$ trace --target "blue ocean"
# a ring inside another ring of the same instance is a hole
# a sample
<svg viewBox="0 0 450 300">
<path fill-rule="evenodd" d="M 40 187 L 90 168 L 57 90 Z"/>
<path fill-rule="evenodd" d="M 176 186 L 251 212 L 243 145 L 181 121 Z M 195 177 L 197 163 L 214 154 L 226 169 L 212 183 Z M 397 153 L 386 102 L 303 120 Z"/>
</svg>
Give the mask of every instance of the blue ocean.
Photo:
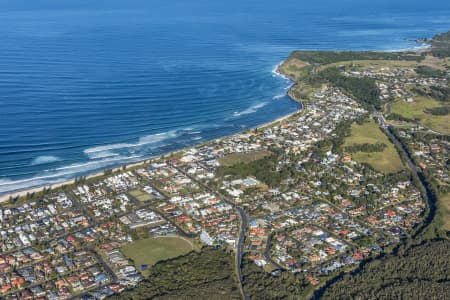
<svg viewBox="0 0 450 300">
<path fill-rule="evenodd" d="M 411 40 L 420 37 L 431 37 L 435 34 L 450 29 L 450 1 L 379 1 L 319 0 L 311 2 L 296 0 L 271 1 L 239 0 L 222 1 L 202 0 L 127 1 L 109 0 L 64 0 L 58 1 L 0 0 L 0 193 L 51 183 L 140 160 L 257 126 L 298 110 L 300 105 L 285 96 L 290 82 L 274 72 L 277 65 L 295 49 L 397 50 L 422 47 Z"/>
</svg>

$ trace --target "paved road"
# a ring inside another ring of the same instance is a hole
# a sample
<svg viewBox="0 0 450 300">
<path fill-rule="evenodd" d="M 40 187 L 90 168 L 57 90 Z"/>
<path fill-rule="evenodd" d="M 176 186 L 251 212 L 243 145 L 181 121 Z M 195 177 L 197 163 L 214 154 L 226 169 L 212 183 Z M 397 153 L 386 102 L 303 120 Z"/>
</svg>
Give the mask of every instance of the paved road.
<svg viewBox="0 0 450 300">
<path fill-rule="evenodd" d="M 391 129 L 392 131 L 392 126 L 382 128 L 385 132 L 390 138 L 393 142 L 397 149 L 401 152 L 403 157 L 407 160 L 407 164 L 409 168 L 415 177 L 419 179 L 418 181 L 420 184 L 422 189 L 426 194 L 426 198 L 429 208 L 429 212 L 424 221 L 422 227 L 415 233 L 415 237 L 422 231 L 431 223 L 434 218 L 436 207 L 434 198 L 435 196 L 433 192 L 428 188 L 427 181 L 422 172 L 421 168 L 415 165 L 411 158 L 407 152 L 404 145 L 392 134 Z M 381 125 L 384 119 L 385 118 L 378 118 Z"/>
<path fill-rule="evenodd" d="M 379 112 L 375 113 L 374 112 L 374 117 L 376 117 L 381 128 L 394 144 L 398 150 L 402 153 L 407 162 L 407 164 L 410 170 L 416 173 L 416 175 L 421 172 L 421 169 L 419 168 L 413 163 L 408 154 L 404 148 L 403 144 L 393 135 L 391 131 L 393 126 L 386 121 L 383 115 Z"/>
<path fill-rule="evenodd" d="M 177 228 L 179 234 L 184 237 L 187 238 L 193 238 L 198 237 L 199 234 L 195 233 L 191 233 L 187 232 L 174 221 L 168 217 L 161 211 L 158 209 L 152 207 L 151 204 L 147 204 L 149 205 L 145 205 L 145 207 L 151 210 L 156 212 L 165 220 Z M 144 181 L 161 195 L 165 200 L 169 200 L 169 197 L 161 190 L 157 187 L 149 180 L 143 176 L 141 177 Z M 132 198 L 136 201 L 139 202 L 136 198 L 128 193 L 127 195 Z"/>
<path fill-rule="evenodd" d="M 430 132 L 437 135 L 444 135 L 444 133 L 438 132 L 430 128 L 423 125 L 424 124 L 411 123 L 407 123 L 397 124 L 387 120 L 384 116 L 389 114 L 391 109 L 391 103 L 387 103 L 385 106 L 385 110 L 389 111 L 384 113 L 378 112 L 373 113 L 373 116 L 377 118 L 380 126 L 383 128 L 394 127 L 398 127 L 407 125 L 408 126 L 420 126 L 425 128 Z"/>
<path fill-rule="evenodd" d="M 270 233 L 267 239 L 267 240 L 264 252 L 263 254 L 266 259 L 278 268 L 282 270 L 285 270 L 285 268 L 272 259 L 270 255 L 270 250 L 272 243 L 273 236 L 277 233 L 275 232 L 271 232 L 273 233 Z"/>
<path fill-rule="evenodd" d="M 240 215 L 241 219 L 241 224 L 239 234 L 238 242 L 236 252 L 236 269 L 238 272 L 238 276 L 241 294 L 245 300 L 249 300 L 250 298 L 245 291 L 243 285 L 242 262 L 242 258 L 244 249 L 245 237 L 246 232 L 248 223 L 248 218 L 246 212 L 240 207 L 236 207 Z"/>
<path fill-rule="evenodd" d="M 104 260 L 95 250 L 92 246 L 90 246 L 90 245 L 86 248 L 91 251 L 91 253 L 95 256 L 97 260 L 102 266 L 109 274 L 111 276 L 112 280 L 113 283 L 118 282 L 118 278 L 114 271 L 111 268 Z"/>
<path fill-rule="evenodd" d="M 164 214 L 161 210 L 158 209 L 153 207 L 149 203 L 147 204 L 143 204 L 135 207 L 134 210 L 135 211 L 139 209 L 145 208 L 155 212 L 160 216 L 167 222 L 171 224 L 175 227 L 176 227 L 179 235 L 186 238 L 193 238 L 198 237 L 199 234 L 195 233 L 191 233 L 187 232 L 175 222 Z M 135 202 L 139 202 L 139 200 L 132 195 L 131 194 L 127 194 L 127 196 L 134 200 Z M 152 187 L 160 193 L 165 199 L 169 199 L 165 195 L 161 193 L 162 192 L 152 185 Z M 127 212 L 122 214 L 123 215 L 129 214 L 131 212 Z"/>
<path fill-rule="evenodd" d="M 385 131 L 386 133 L 393 142 L 397 149 L 400 150 L 407 162 L 407 164 L 410 170 L 415 173 L 416 177 L 417 176 L 423 171 L 418 167 L 417 167 L 411 159 L 409 155 L 406 151 L 402 143 L 392 134 L 391 129 L 392 128 L 387 128 Z"/>
<path fill-rule="evenodd" d="M 213 190 L 204 184 L 185 172 L 180 168 L 171 163 L 170 164 L 171 166 L 201 186 L 206 190 L 225 202 L 231 205 L 235 209 L 236 209 L 240 216 L 240 227 L 238 237 L 238 242 L 236 248 L 236 252 L 235 261 L 240 291 L 243 299 L 248 300 L 250 299 L 245 290 L 243 286 L 242 263 L 242 261 L 244 246 L 246 230 L 248 225 L 248 219 L 247 215 L 245 211 L 242 207 L 236 205 L 234 202 L 230 201 L 214 190 Z"/>
</svg>

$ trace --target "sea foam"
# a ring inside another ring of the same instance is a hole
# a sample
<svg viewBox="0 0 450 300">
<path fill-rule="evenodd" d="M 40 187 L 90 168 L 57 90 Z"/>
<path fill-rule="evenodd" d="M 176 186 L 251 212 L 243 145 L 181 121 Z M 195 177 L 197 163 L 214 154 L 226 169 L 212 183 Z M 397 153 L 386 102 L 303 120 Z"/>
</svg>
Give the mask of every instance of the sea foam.
<svg viewBox="0 0 450 300">
<path fill-rule="evenodd" d="M 8 178 L 4 179 L 0 179 L 0 193 L 8 192 L 14 190 L 18 190 L 40 185 L 45 185 L 57 183 L 71 178 L 75 174 L 80 174 L 97 170 L 116 165 L 118 162 L 123 163 L 130 163 L 141 160 L 143 157 L 139 155 L 133 156 L 121 156 L 94 161 L 89 161 L 85 163 L 76 163 L 61 167 L 46 170 L 33 177 L 23 179 L 13 180 Z"/>
<path fill-rule="evenodd" d="M 263 102 L 261 103 L 260 103 L 253 105 L 246 109 L 242 111 L 238 111 L 233 113 L 234 118 L 235 117 L 238 117 L 244 115 L 251 114 L 256 112 L 261 108 L 267 105 L 269 103 L 267 102 Z"/>
<path fill-rule="evenodd" d="M 51 163 L 56 162 L 61 160 L 60 158 L 56 156 L 46 155 L 44 156 L 39 156 L 34 159 L 31 164 L 32 165 L 38 165 Z"/>
</svg>

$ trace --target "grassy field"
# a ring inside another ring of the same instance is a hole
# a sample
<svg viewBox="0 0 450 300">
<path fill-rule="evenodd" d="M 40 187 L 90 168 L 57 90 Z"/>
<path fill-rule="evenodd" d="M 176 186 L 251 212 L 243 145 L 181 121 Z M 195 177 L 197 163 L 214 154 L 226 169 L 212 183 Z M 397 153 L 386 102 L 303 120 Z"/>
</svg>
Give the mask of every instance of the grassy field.
<svg viewBox="0 0 450 300">
<path fill-rule="evenodd" d="M 439 102 L 431 98 L 422 96 L 418 96 L 414 98 L 414 102 L 409 103 L 402 101 L 398 101 L 393 104 L 391 108 L 391 112 L 395 113 L 407 118 L 416 120 L 420 123 L 429 128 L 438 132 L 446 134 L 450 134 L 450 115 L 439 116 L 433 115 L 425 112 L 426 109 L 443 106 Z"/>
<path fill-rule="evenodd" d="M 192 251 L 197 247 L 189 240 L 178 236 L 167 237 L 147 238 L 148 239 L 138 240 L 126 245 L 121 249 L 122 253 L 127 257 L 133 260 L 137 269 L 141 270 L 141 265 L 145 264 L 150 266 L 153 265 L 159 261 L 177 257 L 188 253 Z M 144 276 L 148 274 L 147 270 L 143 272 Z"/>
<path fill-rule="evenodd" d="M 271 152 L 267 151 L 254 151 L 256 152 L 244 153 L 234 153 L 227 155 L 222 158 L 218 159 L 221 166 L 231 166 L 241 162 L 243 163 L 247 163 L 253 161 L 258 160 L 271 155 Z"/>
<path fill-rule="evenodd" d="M 370 153 L 360 152 L 352 153 L 352 158 L 358 162 L 363 163 L 367 163 L 380 172 L 389 173 L 400 171 L 404 168 L 401 160 L 394 146 L 373 120 L 370 120 L 362 125 L 354 124 L 352 125 L 351 136 L 347 137 L 343 146 L 348 146 L 367 143 L 371 144 L 382 143 L 386 144 L 388 146 L 381 152 L 374 152 Z"/>
<path fill-rule="evenodd" d="M 310 65 L 309 64 L 300 60 L 294 58 L 290 58 L 284 62 L 280 65 L 279 70 L 280 71 L 284 74 L 286 74 L 292 78 L 296 79 L 297 81 L 300 77 L 300 76 L 304 71 L 306 66 Z"/>
<path fill-rule="evenodd" d="M 269 273 L 270 273 L 275 270 L 279 268 L 273 264 L 269 262 L 268 264 L 267 264 L 263 267 L 264 271 L 268 272 Z"/>
<path fill-rule="evenodd" d="M 425 59 L 419 64 L 422 65 L 427 66 L 441 70 L 445 70 L 447 65 L 448 65 L 448 58 L 444 59 L 438 58 L 431 55 L 426 55 Z"/>
<path fill-rule="evenodd" d="M 129 194 L 137 199 L 138 201 L 143 202 L 149 201 L 153 199 L 154 197 L 151 195 L 143 191 L 139 190 L 133 190 L 129 192 Z"/>
<path fill-rule="evenodd" d="M 139 190 L 133 190 L 129 192 L 129 194 L 141 202 L 144 202 L 149 201 L 153 199 L 153 196 L 146 193 L 146 192 Z"/>
<path fill-rule="evenodd" d="M 359 66 L 363 68 L 372 67 L 379 69 L 389 67 L 413 67 L 417 65 L 417 62 L 413 61 L 408 61 L 386 60 L 355 60 L 353 61 L 346 61 L 334 63 L 323 65 L 318 68 L 319 71 L 329 67 L 351 66 L 351 65 L 355 66 Z"/>
</svg>

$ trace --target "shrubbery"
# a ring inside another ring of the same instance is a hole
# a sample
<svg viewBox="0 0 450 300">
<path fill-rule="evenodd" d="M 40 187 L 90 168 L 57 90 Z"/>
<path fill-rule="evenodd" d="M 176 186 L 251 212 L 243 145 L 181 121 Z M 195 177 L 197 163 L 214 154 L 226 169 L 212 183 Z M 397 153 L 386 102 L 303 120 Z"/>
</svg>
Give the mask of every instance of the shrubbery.
<svg viewBox="0 0 450 300">
<path fill-rule="evenodd" d="M 445 77 L 447 73 L 447 72 L 427 66 L 419 66 L 415 68 L 415 72 L 420 75 L 424 77 Z"/>
<path fill-rule="evenodd" d="M 382 143 L 368 144 L 370 143 L 363 143 L 361 144 L 356 144 L 349 146 L 347 146 L 343 149 L 347 152 L 353 153 L 358 152 L 368 152 L 366 153 L 375 152 L 382 152 L 387 146 L 386 144 Z"/>
<path fill-rule="evenodd" d="M 217 173 L 220 176 L 230 175 L 242 178 L 252 176 L 266 184 L 271 187 L 275 187 L 279 186 L 282 180 L 287 178 L 291 176 L 295 171 L 295 167 L 293 166 L 285 168 L 279 168 L 278 165 L 279 157 L 276 153 L 265 158 L 254 161 L 247 163 L 240 162 L 232 166 L 218 168 Z"/>
<path fill-rule="evenodd" d="M 126 291 L 119 295 L 113 296 L 112 299 L 122 300 L 125 299 L 135 300 L 140 299 L 189 299 L 192 295 L 196 299 L 240 299 L 240 294 L 237 283 L 234 277 L 233 263 L 233 259 L 232 255 L 227 253 L 223 250 L 218 250 L 210 248 L 203 248 L 201 253 L 193 252 L 183 256 L 170 260 L 161 262 L 151 267 L 149 277 L 142 282 L 134 289 Z"/>
<path fill-rule="evenodd" d="M 450 114 L 450 106 L 442 106 L 444 107 L 440 107 L 430 108 L 425 111 L 428 113 L 430 113 L 434 115 L 446 115 Z"/>
</svg>

